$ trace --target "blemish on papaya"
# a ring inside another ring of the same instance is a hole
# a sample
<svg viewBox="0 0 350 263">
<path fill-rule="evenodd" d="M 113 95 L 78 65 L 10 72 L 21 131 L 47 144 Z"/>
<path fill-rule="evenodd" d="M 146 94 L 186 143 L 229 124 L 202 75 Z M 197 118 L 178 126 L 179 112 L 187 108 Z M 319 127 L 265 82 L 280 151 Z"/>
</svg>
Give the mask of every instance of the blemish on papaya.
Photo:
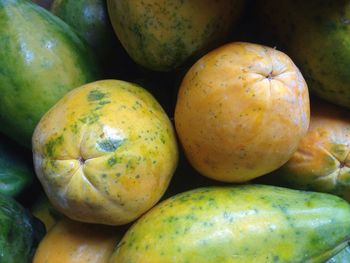
<svg viewBox="0 0 350 263">
<path fill-rule="evenodd" d="M 120 139 L 106 138 L 106 139 L 98 141 L 97 142 L 97 148 L 99 151 L 106 152 L 113 152 L 121 146 L 125 140 L 124 139 Z"/>
<path fill-rule="evenodd" d="M 59 145 L 63 143 L 64 139 L 63 135 L 60 136 L 50 140 L 45 146 L 45 150 L 46 154 L 50 157 L 53 157 L 55 148 Z"/>
<path fill-rule="evenodd" d="M 88 101 L 93 101 L 100 100 L 105 97 L 106 93 L 104 93 L 96 89 L 97 90 L 94 90 L 90 91 L 87 97 Z"/>
</svg>

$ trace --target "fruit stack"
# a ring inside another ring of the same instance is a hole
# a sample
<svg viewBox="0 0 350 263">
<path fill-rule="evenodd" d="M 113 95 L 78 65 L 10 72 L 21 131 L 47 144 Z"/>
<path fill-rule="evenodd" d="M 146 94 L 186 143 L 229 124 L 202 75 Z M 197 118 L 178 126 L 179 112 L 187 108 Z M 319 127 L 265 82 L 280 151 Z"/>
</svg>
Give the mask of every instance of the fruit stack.
<svg viewBox="0 0 350 263">
<path fill-rule="evenodd" d="M 127 0 L 0 0 L 0 263 L 186 263 L 350 262 L 350 118 L 348 114 L 350 107 L 350 37 L 350 1 L 252 0 Z"/>
</svg>

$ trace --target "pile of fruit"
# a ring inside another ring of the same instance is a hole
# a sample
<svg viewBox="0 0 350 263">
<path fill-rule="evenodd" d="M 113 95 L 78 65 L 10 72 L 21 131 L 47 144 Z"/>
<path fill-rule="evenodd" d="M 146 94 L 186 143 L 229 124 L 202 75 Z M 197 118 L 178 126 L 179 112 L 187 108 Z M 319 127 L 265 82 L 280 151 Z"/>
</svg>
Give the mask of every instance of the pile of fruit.
<svg viewBox="0 0 350 263">
<path fill-rule="evenodd" d="M 350 116 L 350 1 L 252 0 L 28 0 L 0 0 L 0 263 L 191 263 L 350 262 Z"/>
</svg>

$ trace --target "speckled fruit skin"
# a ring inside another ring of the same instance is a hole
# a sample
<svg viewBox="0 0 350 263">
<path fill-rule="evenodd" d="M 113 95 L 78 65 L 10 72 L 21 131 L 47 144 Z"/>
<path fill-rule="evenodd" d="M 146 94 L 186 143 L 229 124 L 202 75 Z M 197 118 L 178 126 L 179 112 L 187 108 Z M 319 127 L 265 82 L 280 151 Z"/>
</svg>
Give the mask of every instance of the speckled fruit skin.
<svg viewBox="0 0 350 263">
<path fill-rule="evenodd" d="M 194 168 L 204 175 L 213 179 L 230 182 L 243 182 L 265 174 L 276 169 L 285 163 L 295 151 L 301 138 L 306 134 L 309 123 L 309 98 L 307 86 L 299 70 L 287 55 L 269 47 L 249 43 L 235 42 L 223 46 L 210 52 L 195 63 L 187 73 L 181 84 L 178 95 L 175 112 L 175 119 L 176 129 L 187 157 Z"/>
<path fill-rule="evenodd" d="M 312 104 L 310 126 L 307 134 L 301 141 L 298 148 L 289 161 L 276 172 L 276 177 L 283 182 L 286 186 L 299 189 L 308 189 L 316 191 L 327 192 L 339 195 L 350 202 L 350 147 L 350 120 L 348 111 L 344 109 L 328 103 L 318 100 Z"/>
<path fill-rule="evenodd" d="M 103 263 L 107 263 L 112 253 L 115 246 L 122 237 L 117 228 L 108 226 L 88 224 L 65 219 L 56 224 L 46 235 L 39 245 L 34 257 L 33 263 Z"/>
<path fill-rule="evenodd" d="M 300 0 L 282 2 L 274 0 L 260 0 L 258 6 L 259 14 L 261 14 L 262 24 L 265 31 L 273 34 L 274 38 L 279 40 L 284 45 L 288 53 L 299 66 L 309 86 L 310 90 L 320 97 L 331 102 L 345 107 L 350 108 L 350 91 L 348 83 L 350 83 L 350 41 L 350 0 L 344 0 L 337 1 L 329 0 L 310 0 L 306 1 Z"/>
<path fill-rule="evenodd" d="M 30 1 L 20 0 L 0 0 L 0 59 L 1 63 L 0 78 L 0 131 L 23 145 L 30 147 L 32 135 L 36 125 L 47 110 L 53 106 L 65 93 L 74 88 L 98 78 L 97 66 L 87 46 L 83 43 L 68 25 L 48 11 Z"/>
<path fill-rule="evenodd" d="M 193 262 L 210 263 L 215 262 L 226 263 L 242 263 L 253 262 L 266 263 L 270 262 L 299 263 L 310 262 L 315 263 L 324 261 L 347 245 L 346 241 L 350 239 L 350 207 L 348 203 L 339 197 L 323 193 L 305 192 L 271 186 L 257 185 L 248 185 L 233 187 L 216 187 L 202 188 L 182 193 L 168 199 L 155 207 L 135 223 L 124 236 L 111 257 L 110 263 L 178 263 Z"/>
<path fill-rule="evenodd" d="M 146 90 L 135 84 L 116 80 L 104 80 L 88 84 L 78 88 L 69 93 L 45 114 L 36 128 L 33 138 L 33 149 L 35 170 L 49 199 L 55 208 L 67 216 L 78 221 L 114 225 L 125 224 L 135 219 L 153 206 L 160 198 L 166 189 L 176 167 L 178 158 L 178 152 L 174 130 L 166 114 L 158 103 Z"/>
<path fill-rule="evenodd" d="M 146 1 L 132 0 L 127 1 L 121 0 L 107 0 L 108 9 L 114 30 L 119 39 L 133 60 L 137 63 L 149 69 L 163 71 L 168 71 L 176 68 L 180 66 L 190 58 L 203 53 L 223 42 L 227 40 L 233 28 L 233 26 L 241 13 L 244 1 L 240 0 L 192 0 L 188 1 L 176 0 L 150 0 Z"/>
</svg>

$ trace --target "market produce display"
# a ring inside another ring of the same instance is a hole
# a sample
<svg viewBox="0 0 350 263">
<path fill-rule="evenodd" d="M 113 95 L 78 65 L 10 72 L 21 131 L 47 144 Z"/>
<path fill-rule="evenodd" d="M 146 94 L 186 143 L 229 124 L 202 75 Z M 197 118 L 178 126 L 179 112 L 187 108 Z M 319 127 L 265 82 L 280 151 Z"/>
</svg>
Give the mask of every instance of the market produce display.
<svg viewBox="0 0 350 263">
<path fill-rule="evenodd" d="M 350 127 L 349 20 L 350 0 L 331 1 L 267 0 L 0 0 L 0 263 L 268 263 L 350 263 Z"/>
</svg>

